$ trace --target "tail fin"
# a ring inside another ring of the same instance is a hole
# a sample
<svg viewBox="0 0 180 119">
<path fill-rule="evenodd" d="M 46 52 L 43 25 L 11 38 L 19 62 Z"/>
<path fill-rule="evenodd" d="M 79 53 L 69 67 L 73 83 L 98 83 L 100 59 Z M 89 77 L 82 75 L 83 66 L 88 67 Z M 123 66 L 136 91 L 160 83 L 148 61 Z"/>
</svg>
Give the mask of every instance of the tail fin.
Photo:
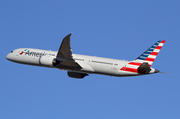
<svg viewBox="0 0 180 119">
<path fill-rule="evenodd" d="M 120 70 L 125 71 L 137 73 L 142 73 L 144 74 L 149 72 L 150 70 L 150 68 L 152 64 L 157 56 L 160 50 L 164 44 L 165 42 L 165 40 L 160 40 L 162 41 L 158 41 L 147 50 L 136 59 L 128 63 L 126 66 L 121 68 Z"/>
<path fill-rule="evenodd" d="M 146 62 L 148 63 L 150 67 L 151 67 L 151 66 L 158 54 L 165 42 L 165 40 L 160 40 L 162 41 L 158 41 L 147 50 L 136 59 L 133 61 L 141 63 Z"/>
</svg>

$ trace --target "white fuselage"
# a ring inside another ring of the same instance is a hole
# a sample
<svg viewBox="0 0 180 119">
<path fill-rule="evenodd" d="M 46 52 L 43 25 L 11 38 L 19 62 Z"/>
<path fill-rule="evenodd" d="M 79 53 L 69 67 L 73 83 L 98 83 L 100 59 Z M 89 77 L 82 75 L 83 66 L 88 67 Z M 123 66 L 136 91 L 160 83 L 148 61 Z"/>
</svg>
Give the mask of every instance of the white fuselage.
<svg viewBox="0 0 180 119">
<path fill-rule="evenodd" d="M 117 77 L 126 76 L 130 76 L 143 75 L 134 72 L 130 72 L 119 70 L 123 67 L 127 67 L 126 66 L 129 62 L 130 61 L 119 60 L 107 58 L 98 57 L 94 56 L 81 55 L 77 54 L 72 54 L 73 58 L 82 68 L 83 69 L 75 70 L 74 70 L 70 68 L 68 69 L 67 67 L 66 69 L 59 67 L 58 68 L 59 69 L 71 71 L 81 72 L 83 73 L 100 74 L 114 76 L 119 76 Z M 39 66 L 54 68 L 57 68 L 52 65 L 44 65 L 42 61 L 41 60 L 42 57 L 52 58 L 56 58 L 57 52 L 55 51 L 42 50 L 38 49 L 26 48 L 21 48 L 13 51 L 6 56 L 7 59 L 11 61 L 23 64 L 25 64 Z M 150 74 L 152 72 L 153 74 L 155 69 L 151 68 Z M 59 60 L 64 60 L 63 58 Z M 26 49 L 28 50 L 25 50 Z"/>
</svg>

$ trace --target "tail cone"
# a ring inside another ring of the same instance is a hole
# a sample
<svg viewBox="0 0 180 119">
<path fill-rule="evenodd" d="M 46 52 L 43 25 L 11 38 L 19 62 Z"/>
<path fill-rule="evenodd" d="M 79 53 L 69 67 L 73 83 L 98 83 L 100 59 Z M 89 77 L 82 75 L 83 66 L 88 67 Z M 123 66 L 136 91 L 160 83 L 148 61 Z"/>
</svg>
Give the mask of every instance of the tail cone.
<svg viewBox="0 0 180 119">
<path fill-rule="evenodd" d="M 156 69 L 155 70 L 154 74 L 155 73 L 159 73 L 160 71 Z"/>
</svg>

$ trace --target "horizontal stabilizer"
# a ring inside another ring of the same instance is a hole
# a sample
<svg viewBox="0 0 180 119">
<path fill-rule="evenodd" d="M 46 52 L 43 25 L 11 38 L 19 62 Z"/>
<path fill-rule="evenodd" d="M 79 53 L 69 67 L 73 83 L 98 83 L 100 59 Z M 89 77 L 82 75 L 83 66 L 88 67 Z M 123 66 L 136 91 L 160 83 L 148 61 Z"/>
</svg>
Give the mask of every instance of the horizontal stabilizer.
<svg viewBox="0 0 180 119">
<path fill-rule="evenodd" d="M 150 72 L 151 68 L 150 68 L 148 63 L 145 62 L 143 63 L 139 66 L 137 70 L 138 70 L 138 73 L 146 74 Z"/>
</svg>

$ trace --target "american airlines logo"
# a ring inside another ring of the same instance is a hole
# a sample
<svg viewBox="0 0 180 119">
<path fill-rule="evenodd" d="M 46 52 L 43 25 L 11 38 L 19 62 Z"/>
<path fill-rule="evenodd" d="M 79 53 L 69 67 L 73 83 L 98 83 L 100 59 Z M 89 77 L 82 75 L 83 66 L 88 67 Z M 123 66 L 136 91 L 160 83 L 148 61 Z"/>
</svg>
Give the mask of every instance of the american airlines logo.
<svg viewBox="0 0 180 119">
<path fill-rule="evenodd" d="M 22 55 L 24 52 L 25 51 L 29 50 L 27 49 L 26 49 L 19 54 L 20 55 Z"/>
<path fill-rule="evenodd" d="M 20 53 L 21 56 L 24 52 L 26 54 L 24 55 L 32 56 L 36 56 L 37 57 L 46 55 L 45 51 L 44 53 L 37 52 L 33 52 L 27 49 L 26 49 Z"/>
</svg>

